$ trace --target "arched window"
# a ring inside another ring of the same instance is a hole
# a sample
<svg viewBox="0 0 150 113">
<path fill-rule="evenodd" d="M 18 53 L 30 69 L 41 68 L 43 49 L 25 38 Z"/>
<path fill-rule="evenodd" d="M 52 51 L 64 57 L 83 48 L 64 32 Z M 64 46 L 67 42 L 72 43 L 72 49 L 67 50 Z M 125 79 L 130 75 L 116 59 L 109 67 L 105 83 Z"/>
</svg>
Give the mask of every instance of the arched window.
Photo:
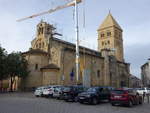
<svg viewBox="0 0 150 113">
<path fill-rule="evenodd" d="M 100 70 L 97 70 L 97 76 L 99 79 L 100 75 Z"/>
<path fill-rule="evenodd" d="M 43 34 L 43 28 L 41 28 L 41 34 Z"/>
<path fill-rule="evenodd" d="M 101 33 L 101 37 L 104 37 L 106 35 L 103 33 Z"/>
<path fill-rule="evenodd" d="M 38 31 L 38 35 L 40 35 L 41 29 L 39 26 Z"/>
<path fill-rule="evenodd" d="M 44 43 L 43 41 L 42 46 L 44 49 Z"/>
<path fill-rule="evenodd" d="M 111 32 L 109 30 L 107 33 L 107 36 L 111 36 Z"/>
<path fill-rule="evenodd" d="M 39 43 L 39 48 L 41 48 L 41 43 Z"/>
<path fill-rule="evenodd" d="M 36 44 L 36 48 L 38 48 L 38 44 Z"/>
</svg>

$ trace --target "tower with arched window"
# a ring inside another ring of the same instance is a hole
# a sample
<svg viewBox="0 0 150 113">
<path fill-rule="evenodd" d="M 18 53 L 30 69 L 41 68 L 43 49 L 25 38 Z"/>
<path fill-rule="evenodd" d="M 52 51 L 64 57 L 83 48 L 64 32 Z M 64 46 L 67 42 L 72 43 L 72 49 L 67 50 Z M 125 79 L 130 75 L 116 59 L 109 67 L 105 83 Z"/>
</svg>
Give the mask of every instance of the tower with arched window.
<svg viewBox="0 0 150 113">
<path fill-rule="evenodd" d="M 123 31 L 119 24 L 118 24 L 111 14 L 110 12 L 98 29 L 98 49 L 100 52 L 105 49 L 107 49 L 111 51 L 114 55 L 118 61 L 124 61 L 124 60 L 123 56 L 124 58 L 123 46 L 123 42 L 122 33 Z"/>
</svg>

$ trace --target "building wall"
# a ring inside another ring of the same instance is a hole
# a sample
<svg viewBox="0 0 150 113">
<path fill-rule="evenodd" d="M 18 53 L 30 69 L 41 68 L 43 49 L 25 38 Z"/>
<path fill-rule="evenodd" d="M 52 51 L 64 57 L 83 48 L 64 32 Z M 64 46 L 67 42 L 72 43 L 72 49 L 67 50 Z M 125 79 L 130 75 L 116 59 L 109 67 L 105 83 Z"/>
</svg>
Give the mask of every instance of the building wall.
<svg viewBox="0 0 150 113">
<path fill-rule="evenodd" d="M 75 61 L 75 47 L 70 45 L 65 44 L 57 42 L 58 41 L 53 41 L 52 43 L 53 45 L 51 49 L 51 54 L 53 54 L 51 58 L 51 62 L 59 66 L 60 68 L 60 84 L 68 85 L 71 84 L 76 84 Z M 103 58 L 95 57 L 97 56 L 87 55 L 87 50 L 85 54 L 83 51 L 85 50 L 82 50 L 83 53 L 81 54 L 80 52 L 80 69 L 79 84 L 82 84 L 83 78 L 83 71 L 86 70 L 90 70 L 91 76 L 91 85 L 98 85 L 102 84 L 103 66 Z M 70 75 L 73 70 L 74 75 L 73 80 L 71 79 Z M 99 74 L 97 78 L 97 72 L 99 69 Z M 64 78 L 64 80 L 61 79 Z"/>
<path fill-rule="evenodd" d="M 60 84 L 59 81 L 59 70 L 51 69 L 44 69 L 42 72 L 42 78 L 43 76 L 42 81 L 42 85 L 51 85 L 49 84 L 54 85 L 59 85 Z"/>
<path fill-rule="evenodd" d="M 48 32 L 50 26 L 46 23 L 42 23 L 42 25 L 38 23 L 37 30 L 37 36 L 32 42 L 32 49 L 39 49 L 44 51 L 48 53 L 48 55 L 41 53 L 25 54 L 25 56 L 28 61 L 29 65 L 30 75 L 22 82 L 22 86 L 28 88 L 37 87 L 41 85 L 56 84 L 64 85 L 68 85 L 77 84 L 76 80 L 75 71 L 76 73 L 75 66 L 75 45 L 53 37 L 51 36 L 53 35 Z M 129 64 L 125 63 L 121 60 L 123 62 L 118 62 L 118 58 L 114 52 L 105 50 L 100 52 L 88 49 L 89 48 L 80 47 L 80 73 L 78 85 L 83 83 L 83 79 L 86 75 L 83 74 L 88 71 L 90 78 L 89 76 L 90 85 L 93 86 L 110 86 L 119 87 L 121 86 L 121 82 L 126 85 L 123 86 L 128 86 L 129 70 Z M 115 31 L 114 27 L 113 27 L 109 29 L 112 33 L 110 38 L 106 38 L 110 40 L 110 48 L 115 47 L 116 42 Z M 60 69 L 56 71 L 54 71 L 50 69 L 42 71 L 43 70 L 39 69 L 49 64 L 53 64 L 57 65 Z M 123 55 L 123 50 L 119 51 L 117 51 L 117 53 L 122 55 L 118 57 L 122 58 Z M 119 43 L 122 45 L 121 50 L 123 46 L 121 37 L 118 39 L 122 42 Z M 35 69 L 36 64 L 38 64 L 38 69 Z M 44 46 L 39 46 L 43 43 L 44 41 Z M 102 48 L 107 50 L 107 47 Z M 42 27 L 43 31 L 42 33 L 41 29 Z M 99 46 L 101 42 L 99 40 Z M 108 30 L 104 31 L 102 32 L 108 32 L 106 31 Z M 117 45 L 117 47 L 121 47 L 119 46 Z M 72 79 L 71 75 L 73 75 Z M 101 31 L 99 34 L 100 35 Z M 100 48 L 101 50 L 101 45 Z"/>
<path fill-rule="evenodd" d="M 40 69 L 42 67 L 46 65 L 48 65 L 48 56 L 40 54 L 26 54 L 25 58 L 27 59 L 28 63 L 28 68 L 30 72 L 28 76 L 26 77 L 24 81 L 22 81 L 22 87 L 24 88 L 26 88 L 31 87 L 29 88 L 40 86 L 42 85 L 42 73 Z M 37 64 L 37 68 L 36 66 Z"/>
<path fill-rule="evenodd" d="M 143 84 L 145 87 L 150 87 L 150 60 L 149 60 L 142 66 L 141 67 L 141 76 Z"/>
<path fill-rule="evenodd" d="M 141 79 L 140 79 L 133 75 L 130 75 L 130 87 L 134 88 L 138 88 L 143 87 Z"/>
<path fill-rule="evenodd" d="M 86 58 L 84 60 L 84 55 L 81 55 L 80 53 L 80 69 L 79 84 L 82 84 L 83 80 L 83 76 L 84 76 L 83 74 L 84 70 L 88 70 L 90 71 L 91 85 L 94 86 L 98 85 L 102 85 L 102 80 L 103 76 L 102 78 L 103 72 L 103 59 L 97 58 L 94 57 L 89 55 L 85 55 Z M 75 64 L 75 52 L 68 50 L 65 52 L 65 56 L 68 56 L 64 58 L 64 71 L 63 69 L 65 77 L 64 84 L 73 84 L 71 83 L 75 84 L 76 82 Z M 70 75 L 73 69 L 74 73 L 74 78 L 72 82 L 71 79 Z M 99 75 L 97 75 L 97 71 L 99 70 Z M 85 65 L 84 63 L 85 61 Z"/>
</svg>

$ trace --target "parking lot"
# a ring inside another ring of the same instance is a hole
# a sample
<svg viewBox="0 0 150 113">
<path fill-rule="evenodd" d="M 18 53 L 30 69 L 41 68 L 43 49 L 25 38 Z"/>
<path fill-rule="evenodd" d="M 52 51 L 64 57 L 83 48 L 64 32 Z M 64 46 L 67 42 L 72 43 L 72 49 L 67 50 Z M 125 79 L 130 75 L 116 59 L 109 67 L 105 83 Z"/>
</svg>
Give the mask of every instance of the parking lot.
<svg viewBox="0 0 150 113">
<path fill-rule="evenodd" d="M 5 94 L 0 94 L 0 113 L 149 113 L 150 108 L 150 104 L 147 104 L 147 102 L 143 103 L 143 105 L 134 106 L 131 108 L 120 106 L 111 106 L 111 104 L 107 102 L 104 102 L 97 105 L 90 105 L 70 102 L 65 102 L 62 100 L 58 100 L 50 98 L 44 98 L 38 97 L 40 98 L 34 97 L 33 93 L 3 93 Z"/>
</svg>

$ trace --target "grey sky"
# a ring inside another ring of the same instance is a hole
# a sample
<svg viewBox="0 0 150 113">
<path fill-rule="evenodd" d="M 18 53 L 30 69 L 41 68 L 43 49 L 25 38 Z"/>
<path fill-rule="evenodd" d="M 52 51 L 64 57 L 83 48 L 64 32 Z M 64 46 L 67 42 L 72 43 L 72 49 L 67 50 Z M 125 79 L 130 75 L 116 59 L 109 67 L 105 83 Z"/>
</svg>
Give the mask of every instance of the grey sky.
<svg viewBox="0 0 150 113">
<path fill-rule="evenodd" d="M 150 17 L 149 13 L 150 9 L 150 0 L 85 0 L 85 14 L 86 20 L 85 18 L 86 25 L 83 29 L 83 17 L 84 5 L 80 4 L 79 8 L 79 12 L 80 38 L 86 40 L 85 42 L 81 42 L 82 45 L 85 45 L 91 48 L 97 48 L 97 30 L 99 26 L 105 18 L 110 10 L 115 19 L 119 23 L 123 30 L 124 48 L 125 58 L 126 62 L 131 63 L 131 73 L 137 76 L 140 76 L 140 66 L 145 63 L 150 56 L 149 50 L 150 44 Z M 22 17 L 29 16 L 36 13 L 47 10 L 56 6 L 61 5 L 65 3 L 70 0 L 0 0 L 0 39 L 0 43 L 8 52 L 17 51 L 26 51 L 29 49 L 31 40 L 35 37 L 36 26 L 42 18 L 49 23 L 53 23 L 57 27 L 58 31 L 63 34 L 63 39 L 73 42 L 75 37 L 74 29 L 73 12 L 73 7 L 69 8 L 56 12 L 52 14 L 46 15 L 32 19 L 27 20 L 22 22 L 16 22 L 16 20 Z"/>
</svg>

